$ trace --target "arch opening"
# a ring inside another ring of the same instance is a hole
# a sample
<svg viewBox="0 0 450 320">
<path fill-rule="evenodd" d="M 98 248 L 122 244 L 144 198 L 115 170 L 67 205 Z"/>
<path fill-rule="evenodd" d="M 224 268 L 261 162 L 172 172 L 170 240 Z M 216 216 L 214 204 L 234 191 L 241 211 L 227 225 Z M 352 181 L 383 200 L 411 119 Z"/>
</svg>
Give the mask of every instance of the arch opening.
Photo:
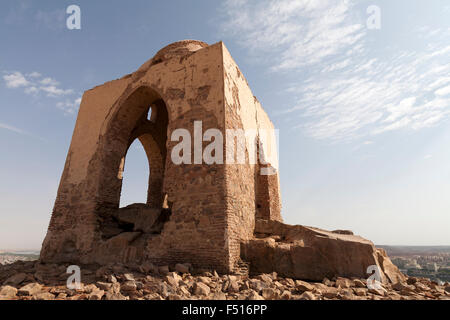
<svg viewBox="0 0 450 320">
<path fill-rule="evenodd" d="M 102 160 L 102 173 L 100 177 L 100 195 L 98 205 L 98 214 L 103 238 L 110 238 L 124 232 L 137 231 L 147 233 L 160 233 L 171 212 L 169 208 L 163 208 L 164 200 L 163 190 L 167 144 L 168 113 L 166 104 L 160 96 L 152 89 L 148 87 L 141 87 L 135 91 L 122 103 L 109 122 L 102 144 L 104 149 Z M 143 147 L 145 154 L 139 153 Z"/>
<path fill-rule="evenodd" d="M 130 146 L 125 157 L 122 158 L 121 164 L 119 170 L 119 179 L 122 179 L 122 184 L 120 202 L 120 209 L 134 203 L 147 203 L 148 189 L 148 184 L 151 170 L 150 167 L 150 162 L 140 141 L 137 138 Z"/>
</svg>

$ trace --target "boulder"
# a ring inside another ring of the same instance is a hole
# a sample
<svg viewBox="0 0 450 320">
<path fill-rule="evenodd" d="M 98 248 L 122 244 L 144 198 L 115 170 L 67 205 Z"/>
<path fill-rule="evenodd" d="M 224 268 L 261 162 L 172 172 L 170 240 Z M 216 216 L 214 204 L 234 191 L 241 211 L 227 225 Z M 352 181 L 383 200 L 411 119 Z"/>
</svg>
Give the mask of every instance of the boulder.
<svg viewBox="0 0 450 320">
<path fill-rule="evenodd" d="M 123 208 L 121 208 L 114 212 L 113 215 L 116 220 L 116 229 L 124 228 L 129 230 L 147 233 L 160 233 L 164 223 L 168 219 L 168 214 L 167 210 L 158 208 L 151 207 L 150 205 L 141 203 L 135 203 Z"/>
<path fill-rule="evenodd" d="M 315 228 L 298 225 L 294 226 L 283 224 L 282 222 L 257 219 L 255 223 L 255 233 L 265 235 L 279 235 L 283 240 L 278 242 L 268 237 L 244 241 L 241 246 L 241 259 L 250 263 L 252 273 L 269 273 L 276 271 L 279 275 L 290 278 L 314 281 L 321 281 L 325 278 L 341 277 L 350 278 L 364 278 L 368 277 L 367 270 L 368 266 L 375 266 L 379 269 L 382 283 L 395 282 L 406 278 L 390 260 L 384 251 L 376 248 L 373 243 L 356 235 L 336 233 Z"/>
<path fill-rule="evenodd" d="M 339 277 L 339 278 L 336 279 L 335 284 L 336 287 L 345 288 L 350 288 L 354 286 L 354 283 L 349 279 Z"/>
<path fill-rule="evenodd" d="M 368 292 L 376 295 L 383 296 L 384 296 L 386 292 L 387 291 L 382 288 L 377 288 L 373 287 L 375 288 L 369 288 Z"/>
<path fill-rule="evenodd" d="M 98 288 L 102 290 L 107 291 L 111 289 L 113 285 L 112 283 L 102 282 L 97 282 L 96 284 Z"/>
<path fill-rule="evenodd" d="M 107 300 L 128 300 L 127 298 L 120 293 L 107 292 L 105 298 Z"/>
<path fill-rule="evenodd" d="M 158 267 L 158 271 L 159 273 L 165 275 L 163 274 L 168 274 L 170 271 L 168 266 L 166 265 L 164 266 L 162 266 Z"/>
<path fill-rule="evenodd" d="M 4 283 L 4 285 L 18 286 L 19 285 L 26 279 L 27 279 L 27 274 L 25 273 L 18 273 L 8 278 Z"/>
<path fill-rule="evenodd" d="M 264 298 L 256 292 L 252 290 L 248 296 L 248 300 L 264 300 Z"/>
<path fill-rule="evenodd" d="M 88 299 L 91 300 L 101 300 L 105 293 L 105 291 L 104 290 L 96 289 L 98 290 L 94 290 L 90 295 L 89 293 Z"/>
<path fill-rule="evenodd" d="M 123 279 L 126 281 L 135 281 L 134 275 L 130 273 L 125 273 L 127 274 L 123 274 Z"/>
<path fill-rule="evenodd" d="M 0 288 L 0 300 L 1 300 L 3 296 L 4 298 L 8 299 L 16 297 L 18 290 L 11 286 L 7 285 Z"/>
<path fill-rule="evenodd" d="M 316 298 L 314 294 L 308 291 L 306 291 L 300 295 L 299 299 L 302 300 L 316 300 Z"/>
<path fill-rule="evenodd" d="M 262 297 L 266 300 L 270 300 L 275 299 L 277 295 L 276 294 L 275 290 L 271 288 L 264 288 L 261 293 Z"/>
<path fill-rule="evenodd" d="M 21 287 L 18 291 L 18 295 L 23 296 L 32 296 L 37 293 L 41 291 L 42 291 L 42 285 L 41 285 L 38 283 L 31 283 Z"/>
<path fill-rule="evenodd" d="M 238 282 L 235 280 L 230 280 L 229 283 L 227 290 L 228 293 L 235 293 L 239 292 L 240 288 Z"/>
<path fill-rule="evenodd" d="M 124 291 L 135 291 L 137 290 L 137 286 L 135 281 L 125 281 L 121 286 L 121 290 Z"/>
<path fill-rule="evenodd" d="M 353 282 L 355 286 L 355 287 L 360 288 L 366 288 L 366 284 L 361 280 L 360 279 L 357 279 L 353 280 Z"/>
<path fill-rule="evenodd" d="M 290 300 L 292 296 L 291 292 L 287 290 L 283 291 L 280 297 L 281 300 Z"/>
<path fill-rule="evenodd" d="M 179 285 L 179 283 L 182 279 L 176 272 L 172 272 L 165 276 L 165 281 L 173 287 L 178 287 Z"/>
<path fill-rule="evenodd" d="M 190 266 L 186 264 L 180 264 L 180 263 L 175 265 L 175 270 L 180 273 L 182 274 L 186 274 L 190 272 Z"/>
<path fill-rule="evenodd" d="M 199 295 L 208 296 L 210 292 L 210 288 L 209 286 L 205 284 L 200 282 L 196 282 L 194 286 L 194 293 L 195 295 Z"/>
<path fill-rule="evenodd" d="M 356 295 L 359 296 L 366 296 L 367 294 L 367 290 L 363 288 L 355 288 L 353 289 Z"/>
<path fill-rule="evenodd" d="M 295 285 L 296 283 L 296 289 L 301 292 L 309 291 L 313 291 L 314 287 L 313 285 L 306 282 L 300 280 L 296 280 Z"/>
<path fill-rule="evenodd" d="M 53 300 L 55 299 L 55 295 L 54 295 L 49 292 L 40 292 L 34 295 L 33 295 L 32 299 L 35 300 Z"/>
</svg>

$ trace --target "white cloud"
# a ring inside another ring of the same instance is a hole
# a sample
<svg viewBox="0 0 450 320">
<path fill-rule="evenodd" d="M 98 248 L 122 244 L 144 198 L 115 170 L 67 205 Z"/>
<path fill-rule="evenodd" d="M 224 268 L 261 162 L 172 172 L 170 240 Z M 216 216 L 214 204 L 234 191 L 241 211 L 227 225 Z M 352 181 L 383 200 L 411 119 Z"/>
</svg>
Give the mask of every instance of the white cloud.
<svg viewBox="0 0 450 320">
<path fill-rule="evenodd" d="M 34 78 L 38 78 L 42 76 L 39 72 L 33 72 L 29 74 L 26 75 L 29 77 Z"/>
<path fill-rule="evenodd" d="M 64 90 L 56 87 L 57 86 L 52 85 L 50 86 L 43 86 L 39 88 L 42 91 L 46 92 L 48 96 L 54 97 L 68 95 L 73 93 L 73 90 L 71 89 Z"/>
<path fill-rule="evenodd" d="M 394 130 L 407 129 L 417 130 L 439 124 L 449 114 L 450 100 L 442 98 L 450 93 L 450 65 L 446 59 L 450 50 L 447 40 L 450 34 L 448 29 L 418 28 L 416 36 L 426 38 L 427 46 L 421 51 L 401 50 L 381 51 L 383 58 L 369 50 L 370 36 L 365 26 L 366 12 L 355 8 L 355 1 L 311 0 L 265 0 L 259 1 L 227 0 L 224 10 L 226 16 L 222 29 L 229 34 L 237 35 L 241 45 L 260 61 L 267 63 L 273 71 L 289 72 L 291 78 L 297 76 L 300 80 L 295 84 L 287 84 L 289 95 L 297 97 L 297 102 L 283 113 L 290 113 L 290 119 L 297 117 L 297 127 L 317 139 L 352 139 L 356 137 L 375 135 Z"/>
<path fill-rule="evenodd" d="M 438 96 L 445 96 L 449 94 L 450 94 L 450 85 L 442 88 L 439 88 L 441 89 L 435 91 L 435 94 Z"/>
<path fill-rule="evenodd" d="M 64 111 L 64 113 L 69 114 L 74 114 L 78 109 L 80 105 L 81 101 L 81 97 L 78 98 L 72 101 L 71 100 L 67 100 L 63 102 L 58 102 L 57 105 L 58 108 Z"/>
<path fill-rule="evenodd" d="M 27 94 L 36 94 L 40 91 L 39 90 L 38 88 L 34 86 L 29 86 L 31 87 L 28 87 L 23 91 Z"/>
<path fill-rule="evenodd" d="M 24 87 L 29 85 L 29 82 L 22 73 L 18 72 L 14 72 L 10 74 L 8 74 L 3 76 L 4 81 L 6 82 L 6 86 L 9 88 L 15 88 Z"/>
<path fill-rule="evenodd" d="M 3 77 L 7 88 L 15 89 L 16 88 L 22 88 L 24 93 L 29 95 L 38 96 L 42 93 L 49 97 L 55 98 L 73 95 L 75 93 L 73 89 L 64 89 L 60 87 L 60 83 L 56 80 L 50 77 L 42 77 L 42 74 L 35 72 L 28 73 L 25 75 L 20 72 L 7 72 Z M 72 113 L 67 110 L 72 110 L 76 108 L 76 102 L 78 99 L 74 102 L 67 102 L 70 100 L 61 101 L 57 103 L 58 108 L 65 110 L 66 113 Z"/>
<path fill-rule="evenodd" d="M 51 85 L 55 86 L 59 85 L 59 82 L 49 77 L 47 77 L 43 79 L 40 82 L 41 84 L 46 85 Z"/>
</svg>

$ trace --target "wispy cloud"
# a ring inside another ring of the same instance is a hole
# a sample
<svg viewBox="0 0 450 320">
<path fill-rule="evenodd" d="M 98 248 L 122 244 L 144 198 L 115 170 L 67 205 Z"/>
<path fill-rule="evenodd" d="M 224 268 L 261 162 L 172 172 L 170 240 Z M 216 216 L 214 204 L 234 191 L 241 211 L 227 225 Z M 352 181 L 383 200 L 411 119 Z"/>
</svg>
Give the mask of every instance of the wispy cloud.
<svg viewBox="0 0 450 320">
<path fill-rule="evenodd" d="M 0 123 L 0 129 L 4 129 L 20 134 L 28 134 L 28 133 L 20 129 L 10 125 L 2 123 Z"/>
<path fill-rule="evenodd" d="M 48 141 L 36 135 L 21 129 L 11 125 L 3 123 L 0 123 L 0 130 L 6 130 L 22 135 L 34 138 L 42 141 L 46 142 Z"/>
<path fill-rule="evenodd" d="M 265 0 L 259 1 L 229 0 L 225 3 L 223 30 L 231 35 L 239 35 L 240 44 L 249 50 L 250 54 L 267 64 L 273 71 L 297 75 L 300 80 L 296 83 L 287 84 L 288 92 L 297 99 L 296 103 L 283 112 L 299 119 L 296 126 L 311 136 L 320 139 L 352 139 L 356 137 L 371 136 L 394 130 L 407 129 L 415 130 L 436 125 L 446 118 L 450 110 L 450 65 L 448 61 L 450 50 L 447 39 L 450 35 L 450 30 L 424 27 L 417 30 L 418 37 L 427 38 L 428 47 L 420 51 L 403 50 L 382 59 L 371 52 L 365 12 L 357 8 L 354 1 L 312 0 Z"/>
<path fill-rule="evenodd" d="M 81 101 L 81 97 L 80 97 L 73 100 L 67 100 L 63 102 L 58 102 L 57 105 L 58 108 L 64 111 L 64 113 L 69 114 L 74 114 L 78 109 L 80 105 Z"/>
</svg>

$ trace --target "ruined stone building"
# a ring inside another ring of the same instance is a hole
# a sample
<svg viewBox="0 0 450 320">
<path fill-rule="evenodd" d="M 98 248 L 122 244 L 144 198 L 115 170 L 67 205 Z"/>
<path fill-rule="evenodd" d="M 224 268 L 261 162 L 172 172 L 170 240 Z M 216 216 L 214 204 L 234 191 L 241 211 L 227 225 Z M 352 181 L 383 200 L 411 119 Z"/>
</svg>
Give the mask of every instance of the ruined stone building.
<svg viewBox="0 0 450 320">
<path fill-rule="evenodd" d="M 383 278 L 400 276 L 383 252 L 375 248 L 371 242 L 343 231 L 332 232 L 301 226 L 290 226 L 282 223 L 278 172 L 270 175 L 259 175 L 261 166 L 272 166 L 266 163 L 220 164 L 191 163 L 175 164 L 171 159 L 172 150 L 177 143 L 170 138 L 177 128 L 184 128 L 193 133 L 194 121 L 202 121 L 202 129 L 273 129 L 273 124 L 251 91 L 246 80 L 222 41 L 211 46 L 199 41 L 187 40 L 168 45 L 133 73 L 86 91 L 83 96 L 48 231 L 41 253 L 41 262 L 84 264 L 92 263 L 105 264 L 113 262 L 132 263 L 147 261 L 157 264 L 191 263 L 195 267 L 214 269 L 224 273 L 234 272 L 243 265 L 249 265 L 251 271 L 260 272 L 276 271 L 287 276 L 312 280 L 334 275 L 365 276 L 369 265 L 379 265 Z M 138 138 L 147 153 L 150 168 L 149 178 L 147 203 L 119 208 L 123 172 L 128 148 Z"/>
</svg>

